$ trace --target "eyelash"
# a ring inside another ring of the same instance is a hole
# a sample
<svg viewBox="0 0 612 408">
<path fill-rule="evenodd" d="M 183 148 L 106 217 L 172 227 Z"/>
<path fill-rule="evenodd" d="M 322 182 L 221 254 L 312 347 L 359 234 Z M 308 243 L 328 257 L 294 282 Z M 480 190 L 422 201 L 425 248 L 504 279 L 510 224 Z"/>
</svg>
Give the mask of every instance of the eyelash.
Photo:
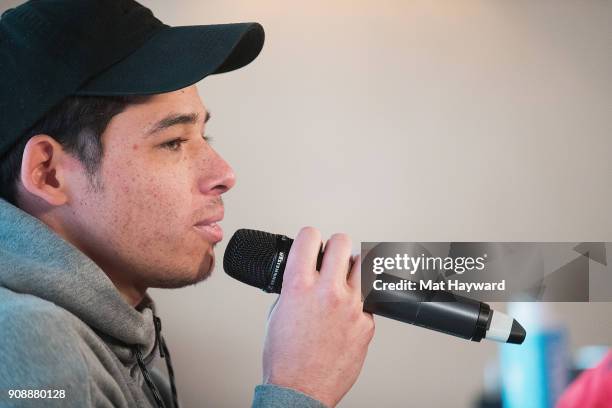
<svg viewBox="0 0 612 408">
<path fill-rule="evenodd" d="M 182 145 L 183 144 L 188 141 L 188 139 L 180 138 L 176 138 L 162 144 L 159 146 L 161 147 L 168 150 L 173 151 L 179 151 L 179 150 Z M 202 135 L 202 137 L 207 143 L 211 143 L 212 139 L 212 137 L 208 135 Z"/>
</svg>

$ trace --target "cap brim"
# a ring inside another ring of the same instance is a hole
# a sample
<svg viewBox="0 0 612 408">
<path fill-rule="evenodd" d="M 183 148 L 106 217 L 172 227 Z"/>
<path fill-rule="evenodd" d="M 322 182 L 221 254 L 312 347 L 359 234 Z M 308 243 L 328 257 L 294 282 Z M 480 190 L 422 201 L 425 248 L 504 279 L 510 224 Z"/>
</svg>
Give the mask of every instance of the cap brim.
<svg viewBox="0 0 612 408">
<path fill-rule="evenodd" d="M 85 84 L 77 91 L 78 95 L 114 96 L 119 95 L 144 95 L 171 92 L 194 84 L 209 75 L 232 71 L 248 64 L 255 59 L 263 47 L 264 39 L 264 29 L 258 22 L 214 25 L 171 27 L 163 28 L 129 56 L 118 62 Z"/>
</svg>

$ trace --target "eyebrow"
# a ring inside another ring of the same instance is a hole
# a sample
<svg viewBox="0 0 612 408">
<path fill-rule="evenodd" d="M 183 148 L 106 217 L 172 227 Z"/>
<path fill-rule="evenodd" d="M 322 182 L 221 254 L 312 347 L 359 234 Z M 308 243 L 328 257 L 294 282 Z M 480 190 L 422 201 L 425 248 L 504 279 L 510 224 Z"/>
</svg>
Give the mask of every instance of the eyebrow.
<svg viewBox="0 0 612 408">
<path fill-rule="evenodd" d="M 187 124 L 193 125 L 197 124 L 200 116 L 198 113 L 193 112 L 191 113 L 184 113 L 180 114 L 176 113 L 172 113 L 163 118 L 157 122 L 146 132 L 146 136 L 154 134 L 169 128 L 173 126 Z M 210 112 L 206 111 L 204 123 L 206 123 L 210 120 L 211 116 Z"/>
</svg>

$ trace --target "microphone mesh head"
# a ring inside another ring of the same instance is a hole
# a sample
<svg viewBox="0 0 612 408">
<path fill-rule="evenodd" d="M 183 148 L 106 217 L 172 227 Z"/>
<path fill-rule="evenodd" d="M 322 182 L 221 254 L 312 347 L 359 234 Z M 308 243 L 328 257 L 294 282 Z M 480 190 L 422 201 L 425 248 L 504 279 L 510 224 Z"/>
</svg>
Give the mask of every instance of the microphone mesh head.
<svg viewBox="0 0 612 408">
<path fill-rule="evenodd" d="M 240 229 L 233 235 L 228 244 L 224 255 L 223 266 L 226 273 L 232 277 L 240 281 L 249 285 L 264 289 L 270 284 L 272 272 L 274 269 L 274 262 L 277 251 L 277 241 L 278 235 L 261 231 L 246 229 Z"/>
</svg>

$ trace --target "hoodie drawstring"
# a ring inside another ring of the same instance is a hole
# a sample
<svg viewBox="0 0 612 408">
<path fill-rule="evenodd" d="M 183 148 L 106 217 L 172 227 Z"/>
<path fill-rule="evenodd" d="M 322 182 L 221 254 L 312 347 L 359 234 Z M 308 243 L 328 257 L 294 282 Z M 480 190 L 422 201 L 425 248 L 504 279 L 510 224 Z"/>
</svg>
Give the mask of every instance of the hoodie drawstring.
<svg viewBox="0 0 612 408">
<path fill-rule="evenodd" d="M 143 360 L 141 351 L 138 347 L 134 347 L 137 359 L 138 365 L 143 375 L 145 381 L 149 389 L 152 393 L 158 408 L 165 408 L 165 406 L 160 395 L 158 388 L 152 380 L 145 364 Z"/>
<path fill-rule="evenodd" d="M 161 321 L 158 317 L 154 315 L 153 317 L 155 326 L 156 333 L 156 337 L 158 341 L 160 356 L 165 359 L 168 375 L 169 377 L 174 408 L 179 408 L 177 392 L 174 375 L 170 352 L 166 344 L 165 340 L 161 334 Z"/>
<path fill-rule="evenodd" d="M 179 408 L 177 393 L 170 353 L 163 337 L 161 334 L 161 321 L 155 314 L 153 317 L 155 329 L 155 342 L 159 349 L 160 357 L 165 359 L 171 388 L 173 404 L 173 408 Z M 154 398 L 158 408 L 166 408 L 161 397 L 159 390 L 152 380 L 149 372 L 143 359 L 142 354 L 139 348 L 135 347 L 135 351 L 138 365 L 143 375 L 145 381 Z"/>
</svg>

